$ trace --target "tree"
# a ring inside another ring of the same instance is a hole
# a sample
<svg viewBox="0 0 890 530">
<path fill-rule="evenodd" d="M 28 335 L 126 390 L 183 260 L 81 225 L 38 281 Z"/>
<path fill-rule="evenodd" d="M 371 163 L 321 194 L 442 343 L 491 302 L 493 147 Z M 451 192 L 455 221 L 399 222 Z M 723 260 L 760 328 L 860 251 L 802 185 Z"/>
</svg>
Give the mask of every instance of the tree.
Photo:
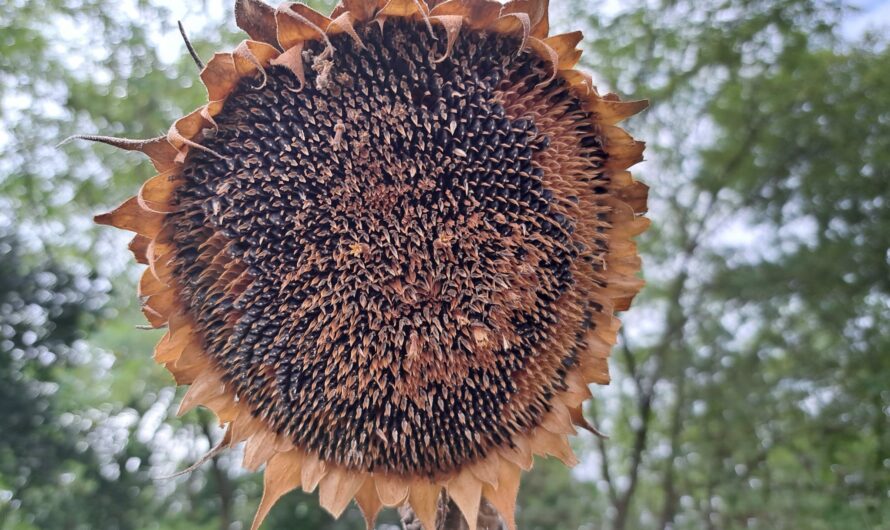
<svg viewBox="0 0 890 530">
<path fill-rule="evenodd" d="M 647 288 L 643 302 L 627 318 L 631 324 L 617 353 L 614 405 L 593 411 L 616 439 L 601 444 L 602 474 L 612 507 L 608 518 L 613 528 L 877 528 L 888 518 L 883 497 L 888 477 L 887 397 L 878 381 L 887 381 L 887 253 L 888 244 L 887 99 L 880 87 L 890 79 L 887 41 L 843 42 L 837 34 L 838 4 L 806 1 L 760 2 L 716 1 L 637 5 L 611 20 L 590 19 L 596 38 L 591 63 L 620 91 L 653 99 L 653 109 L 638 124 L 653 141 L 640 177 L 652 185 L 654 229 L 645 239 Z"/>
<path fill-rule="evenodd" d="M 83 338 L 97 323 L 96 315 L 106 299 L 106 282 L 72 272 L 44 257 L 25 254 L 17 234 L 4 233 L 0 238 L 0 383 L 0 497 L 0 524 L 5 528 L 121 528 L 148 523 L 151 511 L 157 507 L 148 475 L 138 463 L 148 457 L 147 447 L 131 439 L 123 450 L 108 454 L 106 444 L 87 444 L 85 440 L 100 434 L 90 427 L 96 415 L 84 411 L 72 410 L 65 386 L 74 385 L 67 372 L 83 364 L 89 358 Z M 89 502 L 91 510 L 82 510 L 79 505 Z"/>
</svg>

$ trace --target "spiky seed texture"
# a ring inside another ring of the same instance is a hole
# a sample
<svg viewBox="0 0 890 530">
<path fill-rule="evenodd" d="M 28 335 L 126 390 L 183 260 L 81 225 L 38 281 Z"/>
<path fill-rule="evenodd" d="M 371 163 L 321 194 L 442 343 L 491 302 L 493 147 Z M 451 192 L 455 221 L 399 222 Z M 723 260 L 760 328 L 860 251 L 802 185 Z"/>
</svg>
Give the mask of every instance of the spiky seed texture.
<svg viewBox="0 0 890 530">
<path fill-rule="evenodd" d="M 534 455 L 553 455 L 570 465 L 576 461 L 567 439 L 579 427 L 592 429 L 581 414 L 591 383 L 608 384 L 607 358 L 619 324 L 614 312 L 626 309 L 641 286 L 634 236 L 646 229 L 646 188 L 626 171 L 641 158 L 644 146 L 615 125 L 647 105 L 598 94 L 588 76 L 573 69 L 579 58 L 580 32 L 548 36 L 547 0 L 518 0 L 504 4 L 486 0 L 344 0 L 328 18 L 299 3 L 272 8 L 256 0 L 238 0 L 235 19 L 250 37 L 230 53 L 217 53 L 201 72 L 209 103 L 175 122 L 165 136 L 143 141 L 88 137 L 148 155 L 159 172 L 137 195 L 95 221 L 137 232 L 129 248 L 147 266 L 138 288 L 150 325 L 168 328 L 154 355 L 187 390 L 180 413 L 201 404 L 215 412 L 225 429 L 224 447 L 246 440 L 244 466 L 252 471 L 265 464 L 265 489 L 254 524 L 257 528 L 273 504 L 290 489 L 319 490 L 320 504 L 337 517 L 354 498 L 372 525 L 380 508 L 408 503 L 428 530 L 435 528 L 437 499 L 445 490 L 474 529 L 481 498 L 495 506 L 510 529 L 521 471 L 531 468 Z"/>
</svg>

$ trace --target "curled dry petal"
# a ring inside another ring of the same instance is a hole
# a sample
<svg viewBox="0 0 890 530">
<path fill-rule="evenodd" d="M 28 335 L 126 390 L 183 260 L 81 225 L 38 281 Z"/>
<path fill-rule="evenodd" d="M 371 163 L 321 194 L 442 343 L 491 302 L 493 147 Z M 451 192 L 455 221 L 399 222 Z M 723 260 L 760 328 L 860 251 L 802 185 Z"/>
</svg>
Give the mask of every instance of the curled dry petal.
<svg viewBox="0 0 890 530">
<path fill-rule="evenodd" d="M 459 33 L 463 21 L 463 17 L 459 15 L 439 15 L 430 17 L 431 21 L 442 26 L 446 30 L 447 40 L 446 48 L 441 57 L 435 60 L 436 63 L 441 62 L 448 58 Z"/>
<path fill-rule="evenodd" d="M 235 18 L 237 26 L 241 29 L 253 40 L 263 42 L 273 46 L 278 46 L 278 41 L 276 32 L 275 9 L 264 2 L 260 0 L 236 0 L 235 7 Z"/>
</svg>

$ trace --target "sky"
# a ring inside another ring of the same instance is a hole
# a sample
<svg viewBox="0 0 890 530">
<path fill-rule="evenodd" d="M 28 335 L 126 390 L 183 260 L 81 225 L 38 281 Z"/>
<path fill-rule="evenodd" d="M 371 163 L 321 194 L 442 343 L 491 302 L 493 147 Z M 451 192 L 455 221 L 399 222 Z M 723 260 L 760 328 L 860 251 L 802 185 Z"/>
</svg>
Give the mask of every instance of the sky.
<svg viewBox="0 0 890 530">
<path fill-rule="evenodd" d="M 849 38 L 856 38 L 862 35 L 865 31 L 890 26 L 890 0 L 855 0 L 851 3 L 856 6 L 861 12 L 849 15 L 842 25 L 842 31 L 843 35 Z"/>
<path fill-rule="evenodd" d="M 168 8 L 169 16 L 166 25 L 167 31 L 160 35 L 157 42 L 161 57 L 170 62 L 176 60 L 184 51 L 176 29 L 176 22 L 181 19 L 188 30 L 194 32 L 212 27 L 216 23 L 224 17 L 225 10 L 230 8 L 234 1 L 195 2 L 191 3 L 178 0 L 162 0 L 158 3 Z M 848 2 L 855 7 L 855 11 L 848 12 L 841 24 L 841 32 L 846 38 L 857 39 L 869 30 L 890 27 L 890 0 L 852 0 Z M 624 3 L 620 0 L 605 0 L 595 4 L 597 9 L 605 15 L 619 13 Z M 561 0 L 551 0 L 551 9 L 558 10 Z M 276 0 L 266 0 L 271 4 L 277 4 Z"/>
</svg>

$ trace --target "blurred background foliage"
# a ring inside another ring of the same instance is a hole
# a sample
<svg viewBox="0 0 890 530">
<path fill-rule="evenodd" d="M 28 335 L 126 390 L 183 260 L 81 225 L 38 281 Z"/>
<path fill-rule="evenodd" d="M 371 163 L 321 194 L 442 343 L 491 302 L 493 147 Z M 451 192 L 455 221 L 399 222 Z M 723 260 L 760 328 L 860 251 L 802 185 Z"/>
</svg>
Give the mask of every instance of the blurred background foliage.
<svg viewBox="0 0 890 530">
<path fill-rule="evenodd" d="M 582 463 L 575 471 L 541 460 L 523 484 L 517 521 L 522 530 L 579 529 L 890 529 L 890 79 L 890 4 L 875 0 L 858 5 L 818 0 L 641 0 L 596 4 L 581 0 L 553 0 L 555 30 L 585 29 L 585 64 L 603 90 L 653 101 L 650 110 L 626 125 L 650 147 L 636 174 L 651 186 L 652 229 L 640 240 L 648 285 L 629 314 L 613 358 L 613 384 L 597 390 L 588 412 L 610 439 L 575 438 Z M 0 529 L 243 529 L 261 496 L 260 478 L 240 471 L 238 454 L 219 455 L 188 476 L 163 478 L 197 460 L 220 436 L 210 415 L 197 410 L 178 420 L 174 406 L 182 392 L 150 357 L 157 332 L 142 331 L 134 290 L 138 270 L 125 250 L 126 236 L 91 226 L 90 217 L 129 196 L 151 173 L 149 163 L 102 146 L 57 143 L 77 131 L 145 138 L 163 133 L 173 119 L 201 103 L 205 95 L 174 26 L 182 18 L 203 58 L 238 41 L 227 2 L 156 0 L 0 0 Z M 264 529 L 363 529 L 356 508 L 334 523 L 308 495 L 293 493 L 277 506 Z M 391 512 L 380 529 L 398 520 Z"/>
</svg>

